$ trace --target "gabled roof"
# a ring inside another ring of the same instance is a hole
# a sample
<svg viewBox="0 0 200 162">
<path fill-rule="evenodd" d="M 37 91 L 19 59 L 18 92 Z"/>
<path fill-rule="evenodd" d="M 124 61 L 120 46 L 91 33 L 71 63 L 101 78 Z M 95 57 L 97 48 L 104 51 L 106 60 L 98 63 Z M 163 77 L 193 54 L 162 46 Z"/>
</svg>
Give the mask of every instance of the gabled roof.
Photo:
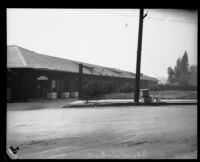
<svg viewBox="0 0 200 162">
<path fill-rule="evenodd" d="M 43 69 L 54 70 L 67 72 L 78 73 L 79 68 L 79 64 L 83 64 L 83 73 L 85 74 L 96 75 L 100 75 L 103 69 L 103 76 L 117 77 L 128 78 L 135 78 L 135 74 L 133 73 L 113 68 L 107 68 L 109 67 L 104 68 L 104 71 L 102 66 L 94 65 L 86 63 L 56 57 L 40 54 L 37 53 L 23 48 L 18 46 L 13 45 L 11 46 L 7 46 L 7 68 L 26 68 Z M 141 78 L 143 80 L 147 80 L 158 81 L 156 80 L 158 79 L 143 75 Z"/>
</svg>

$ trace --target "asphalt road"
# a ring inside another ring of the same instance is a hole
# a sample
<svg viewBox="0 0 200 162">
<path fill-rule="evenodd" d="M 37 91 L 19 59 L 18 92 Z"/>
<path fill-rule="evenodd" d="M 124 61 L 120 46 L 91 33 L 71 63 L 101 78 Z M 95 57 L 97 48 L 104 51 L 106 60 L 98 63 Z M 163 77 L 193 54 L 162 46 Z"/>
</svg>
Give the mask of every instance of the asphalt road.
<svg viewBox="0 0 200 162">
<path fill-rule="evenodd" d="M 197 105 L 191 106 L 144 106 L 146 107 L 138 106 L 116 107 L 92 108 L 68 108 L 29 110 L 13 111 L 7 110 L 7 146 L 13 145 L 19 147 L 18 156 L 20 158 L 41 159 L 54 158 L 58 159 L 63 158 L 115 158 L 153 159 L 178 158 L 197 158 Z"/>
</svg>

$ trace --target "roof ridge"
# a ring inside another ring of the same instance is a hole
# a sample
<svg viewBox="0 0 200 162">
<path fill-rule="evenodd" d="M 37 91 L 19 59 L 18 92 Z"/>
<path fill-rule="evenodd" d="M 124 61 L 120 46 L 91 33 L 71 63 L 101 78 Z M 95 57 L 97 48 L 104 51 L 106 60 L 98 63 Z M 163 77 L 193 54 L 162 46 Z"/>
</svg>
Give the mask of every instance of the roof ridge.
<svg viewBox="0 0 200 162">
<path fill-rule="evenodd" d="M 28 65 L 26 61 L 22 55 L 20 50 L 19 50 L 18 46 L 14 45 L 14 47 L 16 50 L 16 52 L 21 60 L 24 66 L 27 66 Z"/>
<path fill-rule="evenodd" d="M 110 69 L 116 69 L 115 67 L 109 67 L 101 65 L 97 65 L 90 63 L 88 63 L 80 61 L 73 60 L 65 58 L 63 58 L 55 56 L 44 54 L 39 53 L 23 47 L 15 45 L 8 45 L 10 46 L 14 46 L 14 47 L 19 49 L 22 48 L 22 49 L 30 51 L 35 53 L 36 54 L 45 56 L 54 58 L 67 60 L 73 62 L 74 63 L 81 64 L 85 64 L 87 66 L 92 66 L 97 67 L 97 66 L 101 68 Z M 133 73 L 133 74 L 135 73 L 131 72 L 125 70 L 117 69 L 117 70 L 124 72 L 126 72 Z"/>
</svg>

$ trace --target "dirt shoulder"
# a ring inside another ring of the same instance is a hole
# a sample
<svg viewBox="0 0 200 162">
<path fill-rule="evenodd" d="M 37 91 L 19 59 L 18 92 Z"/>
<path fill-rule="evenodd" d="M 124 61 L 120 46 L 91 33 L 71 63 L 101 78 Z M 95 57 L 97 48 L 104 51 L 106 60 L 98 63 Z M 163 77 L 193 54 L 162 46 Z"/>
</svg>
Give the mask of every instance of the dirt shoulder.
<svg viewBox="0 0 200 162">
<path fill-rule="evenodd" d="M 78 99 L 58 99 L 54 100 L 44 100 L 36 101 L 24 102 L 8 103 L 7 104 L 7 110 L 33 110 L 49 108 L 62 108 L 62 106 L 68 104 L 77 100 Z"/>
</svg>

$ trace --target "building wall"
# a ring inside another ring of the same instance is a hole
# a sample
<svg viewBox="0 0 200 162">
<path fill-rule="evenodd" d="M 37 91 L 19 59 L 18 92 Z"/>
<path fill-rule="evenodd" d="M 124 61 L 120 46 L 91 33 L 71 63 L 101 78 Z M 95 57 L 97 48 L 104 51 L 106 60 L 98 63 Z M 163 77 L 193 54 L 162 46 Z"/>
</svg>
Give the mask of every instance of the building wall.
<svg viewBox="0 0 200 162">
<path fill-rule="evenodd" d="M 8 91 L 11 91 L 11 95 L 12 101 L 22 101 L 20 100 L 26 101 L 32 98 L 46 98 L 47 92 L 57 92 L 59 98 L 61 92 L 66 92 L 79 91 L 79 76 L 78 74 L 62 72 L 57 71 L 45 70 L 24 69 L 16 68 L 10 68 L 10 71 L 7 71 L 7 85 Z M 118 78 L 102 76 L 87 75 L 83 74 L 82 77 L 83 96 L 96 93 L 95 90 L 101 93 L 120 92 L 134 92 L 135 81 L 134 79 Z M 145 81 L 141 81 L 141 88 L 148 88 L 155 82 Z"/>
</svg>

